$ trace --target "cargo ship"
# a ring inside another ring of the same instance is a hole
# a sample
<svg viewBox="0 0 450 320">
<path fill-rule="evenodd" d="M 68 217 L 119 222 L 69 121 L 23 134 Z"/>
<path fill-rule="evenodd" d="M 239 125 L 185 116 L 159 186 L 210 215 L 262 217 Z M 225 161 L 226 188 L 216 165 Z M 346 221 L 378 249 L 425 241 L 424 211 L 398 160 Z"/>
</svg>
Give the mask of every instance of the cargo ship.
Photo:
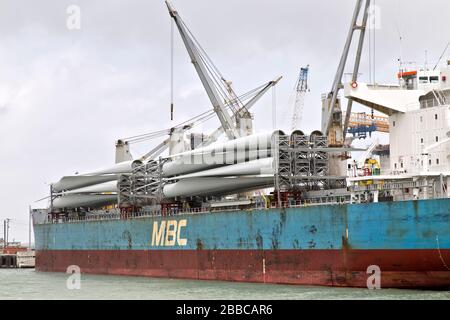
<svg viewBox="0 0 450 320">
<path fill-rule="evenodd" d="M 331 91 L 323 96 L 321 129 L 306 134 L 294 125 L 290 134 L 277 130 L 253 134 L 251 107 L 281 79 L 271 81 L 246 94 L 238 96 L 214 65 L 172 5 L 166 2 L 171 17 L 179 32 L 212 105 L 211 110 L 170 129 L 116 141 L 116 165 L 62 178 L 51 186 L 48 208 L 32 210 L 36 252 L 36 270 L 43 272 L 64 272 L 75 264 L 84 273 L 227 281 L 351 287 L 368 287 L 375 275 L 381 288 L 450 288 L 450 107 L 450 61 L 437 68 L 410 70 L 400 66 L 395 86 L 359 82 L 358 72 L 368 21 L 371 0 L 357 0 L 348 36 Z M 129 144 L 166 133 L 169 137 L 140 159 L 131 158 Z M 389 146 L 374 142 L 366 151 L 351 146 L 354 140 L 374 131 L 389 133 Z M 294 119 L 298 119 L 307 89 L 308 67 L 301 69 L 296 86 L 297 94 Z M 344 84 L 343 76 L 352 43 L 359 36 L 352 80 Z M 216 115 L 222 125 L 212 133 L 191 133 L 196 125 Z M 351 112 L 353 102 L 372 109 L 372 115 Z M 348 101 L 346 112 L 341 108 L 341 89 Z M 351 158 L 354 151 L 364 151 L 359 160 Z"/>
</svg>

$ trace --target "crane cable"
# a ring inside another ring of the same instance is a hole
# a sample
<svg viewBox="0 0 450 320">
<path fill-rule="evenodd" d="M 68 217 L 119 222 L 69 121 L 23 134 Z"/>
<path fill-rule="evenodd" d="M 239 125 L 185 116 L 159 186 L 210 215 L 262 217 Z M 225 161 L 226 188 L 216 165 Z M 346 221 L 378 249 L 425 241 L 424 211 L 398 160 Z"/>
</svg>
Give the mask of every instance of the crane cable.
<svg viewBox="0 0 450 320">
<path fill-rule="evenodd" d="M 375 85 L 376 81 L 376 25 L 377 21 L 376 18 L 377 14 L 377 10 L 375 0 L 370 4 L 369 10 L 370 16 L 369 22 L 370 21 L 368 28 L 369 42 L 369 83 Z M 371 118 L 374 119 L 374 111 L 372 107 L 371 112 Z"/>
<path fill-rule="evenodd" d="M 226 79 L 224 77 L 206 52 L 198 41 L 194 34 L 193 34 L 189 28 L 181 18 L 182 17 L 177 17 L 187 31 L 190 37 L 193 41 L 195 45 L 196 50 L 211 76 L 216 88 L 218 91 L 221 97 L 224 101 L 228 101 L 235 100 L 229 93 L 227 88 L 225 88 L 222 79 Z M 231 107 L 232 112 L 236 113 L 237 111 L 233 104 Z"/>
<path fill-rule="evenodd" d="M 276 88 L 274 85 L 272 88 L 272 118 L 273 124 L 272 122 L 273 128 L 273 130 L 276 130 L 277 122 L 277 113 L 276 96 Z"/>
<path fill-rule="evenodd" d="M 165 129 L 149 133 L 133 136 L 127 138 L 119 139 L 125 141 L 126 141 L 130 144 L 137 143 L 156 138 L 165 136 L 171 134 L 169 133 L 174 129 Z M 175 126 L 174 128 L 180 128 L 189 124 L 192 124 L 192 127 L 205 122 L 209 120 L 215 116 L 214 110 L 209 110 L 205 111 L 200 114 L 181 123 Z M 245 101 L 250 99 L 256 95 L 262 88 L 266 87 L 270 83 L 266 83 L 245 93 L 232 100 L 238 100 Z M 230 101 L 224 105 L 228 108 L 230 108 L 230 104 L 234 101 Z"/>
<path fill-rule="evenodd" d="M 436 64 L 433 69 L 433 71 L 436 69 L 439 64 L 441 60 L 445 54 L 450 45 L 450 41 L 449 41 L 446 46 L 444 50 L 438 60 Z"/>
<path fill-rule="evenodd" d="M 170 60 L 171 68 L 170 82 L 171 90 L 171 107 L 170 105 L 171 121 L 175 120 L 174 119 L 174 21 L 175 20 L 171 19 L 171 38 L 170 42 L 171 42 L 170 46 L 171 48 L 171 62 Z"/>
</svg>

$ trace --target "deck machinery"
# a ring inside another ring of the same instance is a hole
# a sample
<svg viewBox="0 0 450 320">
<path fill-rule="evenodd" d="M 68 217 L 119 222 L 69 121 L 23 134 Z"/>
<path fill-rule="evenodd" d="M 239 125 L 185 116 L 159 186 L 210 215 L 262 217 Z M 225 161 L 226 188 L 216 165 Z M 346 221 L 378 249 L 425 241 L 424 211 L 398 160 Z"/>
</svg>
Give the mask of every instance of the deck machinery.
<svg viewBox="0 0 450 320">
<path fill-rule="evenodd" d="M 249 108 L 281 78 L 268 82 L 244 100 L 234 93 L 230 83 L 220 74 L 173 7 L 167 3 L 170 15 L 176 24 L 190 57 L 213 107 L 211 112 L 159 133 L 170 136 L 140 159 L 129 158 L 129 144 L 155 134 L 121 140 L 117 145 L 117 164 L 79 175 L 65 177 L 51 186 L 50 208 L 33 210 L 36 251 L 36 267 L 37 271 L 66 272 L 68 266 L 77 265 L 86 273 L 93 273 L 178 278 L 314 285 L 366 287 L 374 265 L 381 273 L 381 286 L 401 288 L 450 288 L 450 188 L 450 107 L 450 62 L 439 70 L 399 70 L 399 85 L 366 84 L 359 81 L 358 73 L 371 0 L 357 0 L 349 33 L 331 91 L 323 96 L 321 129 L 308 134 L 296 129 L 289 134 L 278 130 L 253 134 Z M 389 147 L 373 144 L 358 164 L 348 166 L 347 161 L 354 149 L 345 134 L 351 126 L 352 103 L 359 103 L 385 115 L 389 120 Z M 185 134 L 198 122 L 216 116 L 222 125 L 210 134 L 196 134 L 186 141 Z M 351 83 L 343 83 L 342 78 L 355 31 L 360 32 Z M 344 118 L 339 93 L 343 89 L 348 102 Z M 222 133 L 227 139 L 219 140 Z"/>
<path fill-rule="evenodd" d="M 169 137 L 140 159 L 132 160 L 129 150 L 129 143 L 136 139 L 120 139 L 116 144 L 116 166 L 77 176 L 67 177 L 52 187 L 51 208 L 59 215 L 59 210 L 63 213 L 95 209 L 106 204 L 116 206 L 123 211 L 172 209 L 181 210 L 186 208 L 209 207 L 208 203 L 220 201 L 230 197 L 250 199 L 250 206 L 266 195 L 248 193 L 262 188 L 273 189 L 271 202 L 280 206 L 289 202 L 301 202 L 306 191 L 345 188 L 345 175 L 330 175 L 328 165 L 331 153 L 344 153 L 353 149 L 342 146 L 329 146 L 329 139 L 321 131 L 315 131 L 308 135 L 299 130 L 294 130 L 290 136 L 280 131 L 256 135 L 252 134 L 252 117 L 248 111 L 267 90 L 277 84 L 281 77 L 262 86 L 246 102 L 235 94 L 231 85 L 218 70 L 172 5 L 166 2 L 170 15 L 177 27 L 190 58 L 211 102 L 213 111 L 221 123 L 220 127 L 210 134 L 204 135 L 200 143 L 185 142 L 186 131 L 192 129 L 195 123 L 187 123 L 169 130 Z M 246 154 L 252 146 L 225 148 L 235 139 L 238 144 L 256 141 L 258 137 L 265 137 L 264 146 L 257 145 L 258 156 L 250 159 Z M 177 189 L 190 184 L 195 185 L 200 183 L 205 185 L 205 189 L 214 190 L 207 194 L 202 190 L 169 194 L 168 190 Z M 214 163 L 206 165 L 201 163 L 207 153 L 218 152 L 222 152 L 222 158 Z M 264 172 L 251 171 L 261 158 L 266 158 L 270 163 L 270 168 Z M 306 79 L 308 67 L 302 69 L 299 83 L 303 87 L 298 89 L 303 94 L 307 90 Z M 224 133 L 229 140 L 225 142 L 216 141 Z M 187 157 L 196 157 L 197 163 L 187 163 Z M 81 181 L 74 184 L 64 184 L 66 180 Z M 159 155 L 169 148 L 168 157 Z M 180 167 L 175 170 L 165 170 L 175 165 Z M 211 188 L 211 179 L 215 180 L 214 185 L 217 189 Z M 240 189 L 244 189 L 245 193 L 236 193 Z M 262 155 L 260 150 L 270 150 Z M 193 154 L 202 153 L 201 158 Z"/>
</svg>

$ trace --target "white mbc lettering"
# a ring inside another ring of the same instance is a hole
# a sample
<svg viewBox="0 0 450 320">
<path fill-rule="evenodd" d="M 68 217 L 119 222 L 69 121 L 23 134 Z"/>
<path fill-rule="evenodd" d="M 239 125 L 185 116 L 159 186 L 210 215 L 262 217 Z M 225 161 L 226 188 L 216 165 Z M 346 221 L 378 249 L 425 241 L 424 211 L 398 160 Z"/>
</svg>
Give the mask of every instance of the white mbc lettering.
<svg viewBox="0 0 450 320">
<path fill-rule="evenodd" d="M 160 225 L 157 220 L 153 224 L 152 239 L 151 246 L 174 246 L 176 245 L 181 246 L 187 246 L 187 239 L 180 236 L 182 228 L 185 228 L 188 220 L 184 219 L 179 221 L 175 220 L 160 221 Z"/>
</svg>

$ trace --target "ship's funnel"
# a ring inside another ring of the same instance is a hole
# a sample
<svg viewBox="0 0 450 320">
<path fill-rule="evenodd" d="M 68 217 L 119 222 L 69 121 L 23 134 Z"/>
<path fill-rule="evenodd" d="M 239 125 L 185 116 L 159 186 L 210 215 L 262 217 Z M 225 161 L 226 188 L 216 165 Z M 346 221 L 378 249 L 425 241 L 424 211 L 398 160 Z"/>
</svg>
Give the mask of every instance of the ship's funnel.
<svg viewBox="0 0 450 320">
<path fill-rule="evenodd" d="M 266 174 L 273 175 L 275 171 L 274 168 L 273 158 L 265 158 L 236 164 L 197 172 L 185 175 L 179 176 L 174 177 L 168 180 L 177 180 L 193 178 L 206 177 L 244 176 L 257 175 L 264 175 Z"/>
<path fill-rule="evenodd" d="M 130 161 L 125 161 L 106 168 L 102 168 L 95 170 L 94 171 L 82 174 L 82 175 L 87 176 L 101 175 L 110 174 L 119 174 L 132 173 L 133 169 L 135 169 L 135 168 L 143 165 L 142 161 L 138 160 L 132 160 Z"/>
<path fill-rule="evenodd" d="M 239 193 L 245 191 L 253 190 L 263 188 L 267 188 L 273 186 L 274 180 L 273 176 L 260 176 L 258 177 L 223 178 L 219 179 L 215 178 L 194 178 L 181 180 L 175 183 L 166 185 L 163 190 L 164 196 L 167 198 L 181 197 L 198 196 L 219 195 L 223 195 Z"/>
<path fill-rule="evenodd" d="M 294 136 L 305 136 L 304 132 L 300 130 L 295 130 L 291 133 L 291 137 Z"/>
<path fill-rule="evenodd" d="M 236 164 L 238 163 L 270 157 L 272 152 L 272 142 L 279 133 L 284 134 L 279 131 L 265 133 L 248 136 L 237 139 L 219 143 L 215 143 L 212 145 L 172 156 L 172 161 L 167 163 L 163 167 L 163 176 L 168 177 L 191 173 L 223 166 Z"/>
</svg>

